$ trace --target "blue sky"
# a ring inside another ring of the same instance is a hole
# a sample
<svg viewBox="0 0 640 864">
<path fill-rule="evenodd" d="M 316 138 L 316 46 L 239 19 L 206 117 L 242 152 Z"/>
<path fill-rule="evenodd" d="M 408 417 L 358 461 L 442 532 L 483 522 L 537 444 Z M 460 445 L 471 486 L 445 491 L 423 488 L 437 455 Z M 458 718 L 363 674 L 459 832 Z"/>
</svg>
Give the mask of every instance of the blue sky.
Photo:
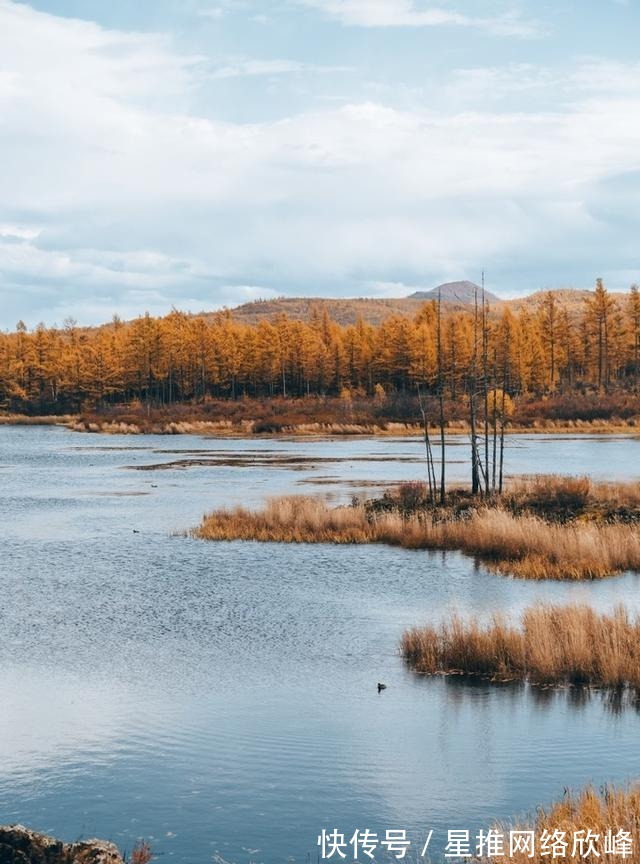
<svg viewBox="0 0 640 864">
<path fill-rule="evenodd" d="M 640 279 L 638 258 L 640 170 L 640 62 L 636 59 L 640 12 L 636 0 L 439 0 L 75 0 L 0 1 L 0 326 L 61 322 L 69 315 L 86 324 L 178 307 L 195 311 L 277 295 L 399 296 L 455 278 L 477 279 L 484 266 L 491 291 L 510 297 L 544 287 L 591 286 L 598 275 L 618 291 Z"/>
</svg>

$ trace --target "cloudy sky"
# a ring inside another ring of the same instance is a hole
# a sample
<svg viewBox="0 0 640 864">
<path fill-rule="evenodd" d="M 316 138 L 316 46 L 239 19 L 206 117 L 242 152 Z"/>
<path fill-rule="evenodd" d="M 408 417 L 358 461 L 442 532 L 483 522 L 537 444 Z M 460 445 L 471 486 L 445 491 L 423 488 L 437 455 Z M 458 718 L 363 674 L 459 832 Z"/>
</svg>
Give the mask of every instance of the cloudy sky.
<svg viewBox="0 0 640 864">
<path fill-rule="evenodd" d="M 197 311 L 276 295 L 397 296 L 455 278 L 477 279 L 484 266 L 489 289 L 506 297 L 549 286 L 588 286 L 601 274 L 612 288 L 623 289 L 640 278 L 640 65 L 637 56 L 640 4 L 634 0 L 177 0 L 0 0 L 0 326 L 60 322 L 69 315 L 85 324 L 177 307 Z"/>
</svg>

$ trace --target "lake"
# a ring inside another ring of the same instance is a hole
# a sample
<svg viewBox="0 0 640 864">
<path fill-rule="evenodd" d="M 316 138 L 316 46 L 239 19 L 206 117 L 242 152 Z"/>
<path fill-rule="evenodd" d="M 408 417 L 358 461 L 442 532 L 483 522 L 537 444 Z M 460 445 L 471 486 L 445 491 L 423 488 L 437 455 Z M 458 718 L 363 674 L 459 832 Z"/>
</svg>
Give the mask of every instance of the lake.
<svg viewBox="0 0 640 864">
<path fill-rule="evenodd" d="M 151 840 L 155 852 L 176 862 L 317 860 L 320 830 L 405 829 L 415 848 L 431 828 L 436 859 L 450 828 L 482 829 L 562 795 L 564 788 L 640 777 L 640 716 L 632 707 L 620 710 L 603 695 L 415 676 L 406 669 L 396 649 L 404 627 L 439 619 L 454 609 L 464 612 L 516 611 L 534 600 L 585 600 L 606 609 L 622 601 L 637 610 L 640 580 L 633 574 L 589 584 L 531 583 L 493 575 L 461 555 L 376 547 L 203 542 L 181 536 L 208 509 L 230 503 L 259 504 L 268 494 L 323 493 L 336 502 L 372 492 L 376 485 L 423 477 L 423 443 L 414 438 L 221 439 L 186 436 L 104 436 L 74 433 L 60 427 L 0 427 L 1 600 L 0 605 L 0 823 L 18 821 L 69 840 L 98 835 L 128 850 L 139 835 Z M 631 437 L 522 435 L 509 438 L 506 459 L 508 473 L 585 473 L 604 478 L 640 477 L 640 440 Z M 469 443 L 462 438 L 451 440 L 449 477 L 466 478 Z M 389 686 L 379 695 L 377 681 Z"/>
</svg>

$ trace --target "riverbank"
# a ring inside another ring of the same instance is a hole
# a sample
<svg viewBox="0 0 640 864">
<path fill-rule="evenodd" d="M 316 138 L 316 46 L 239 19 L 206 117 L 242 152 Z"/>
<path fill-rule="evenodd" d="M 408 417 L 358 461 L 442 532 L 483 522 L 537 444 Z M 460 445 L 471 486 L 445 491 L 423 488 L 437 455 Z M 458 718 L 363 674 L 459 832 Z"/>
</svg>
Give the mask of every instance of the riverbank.
<svg viewBox="0 0 640 864">
<path fill-rule="evenodd" d="M 283 435 L 290 436 L 387 436 L 394 437 L 422 435 L 424 431 L 420 423 L 387 422 L 382 424 L 324 423 L 279 424 L 271 428 L 265 428 L 261 422 L 248 420 L 237 424 L 226 421 L 188 421 L 161 423 L 94 422 L 75 419 L 64 424 L 74 431 L 110 434 L 194 434 L 226 437 L 244 437 L 248 435 L 273 436 Z M 640 434 L 640 419 L 626 423 L 616 423 L 593 421 L 573 421 L 569 423 L 559 423 L 555 421 L 537 421 L 531 426 L 512 426 L 504 431 L 509 434 Z M 446 435 L 468 435 L 470 430 L 467 423 L 447 424 Z M 432 437 L 440 433 L 436 426 L 429 428 Z"/>
<path fill-rule="evenodd" d="M 475 617 L 464 619 L 456 615 L 437 626 L 417 627 L 404 632 L 401 642 L 401 653 L 412 670 L 425 674 L 467 675 L 497 680 L 520 680 L 542 685 L 591 685 L 600 687 L 640 689 L 640 618 L 632 619 L 621 605 L 612 614 L 602 614 L 585 605 L 554 606 L 538 605 L 526 609 L 515 627 L 504 615 L 494 615 L 491 621 L 484 625 Z"/>
<path fill-rule="evenodd" d="M 49 425 L 55 425 L 70 426 L 78 420 L 77 415 L 40 415 L 34 416 L 12 413 L 4 413 L 0 412 L 0 425 L 40 426 Z"/>
<path fill-rule="evenodd" d="M 219 541 L 250 540 L 265 542 L 357 544 L 380 543 L 408 548 L 458 550 L 504 574 L 531 579 L 597 579 L 640 568 L 640 483 L 595 483 L 587 478 L 540 477 L 514 481 L 504 495 L 482 500 L 472 496 L 467 489 L 449 490 L 446 506 L 434 505 L 427 500 L 423 484 L 406 484 L 380 498 L 364 501 L 354 500 L 350 506 L 331 507 L 321 498 L 290 496 L 269 499 L 263 509 L 254 511 L 241 507 L 220 509 L 206 515 L 201 524 L 190 532 L 194 538 Z"/>
<path fill-rule="evenodd" d="M 0 425 L 34 426 L 43 425 L 58 425 L 82 433 L 130 435 L 152 434 L 161 435 L 195 435 L 230 438 L 291 436 L 295 437 L 344 436 L 414 437 L 424 435 L 424 429 L 421 423 L 392 421 L 376 423 L 324 422 L 307 422 L 295 424 L 265 424 L 259 420 L 155 420 L 139 418 L 115 420 L 91 419 L 78 415 L 47 415 L 31 416 L 16 414 L 0 414 Z M 505 431 L 505 435 L 544 434 L 583 435 L 640 435 L 640 417 L 626 421 L 578 420 L 569 421 L 537 420 L 529 424 L 510 425 Z M 447 424 L 445 431 L 447 436 L 468 436 L 470 431 L 465 420 Z M 433 425 L 429 429 L 431 436 L 439 435 L 439 429 Z"/>
<path fill-rule="evenodd" d="M 108 406 L 59 415 L 23 415 L 16 413 L 0 413 L 0 423 L 42 424 L 47 423 L 61 424 L 76 431 L 111 434 L 194 434 L 224 436 L 319 435 L 353 436 L 364 435 L 414 436 L 423 433 L 421 408 L 416 396 L 402 393 L 391 393 L 379 398 L 361 396 L 327 397 L 210 399 L 197 403 L 187 402 L 165 405 L 137 402 Z M 608 394 L 558 395 L 540 399 L 522 398 L 510 400 L 506 431 L 514 433 L 621 434 L 640 434 L 640 397 L 625 392 Z M 469 410 L 464 401 L 447 399 L 444 406 L 445 432 L 451 435 L 469 433 Z M 422 403 L 434 435 L 440 408 L 432 396 Z"/>
</svg>

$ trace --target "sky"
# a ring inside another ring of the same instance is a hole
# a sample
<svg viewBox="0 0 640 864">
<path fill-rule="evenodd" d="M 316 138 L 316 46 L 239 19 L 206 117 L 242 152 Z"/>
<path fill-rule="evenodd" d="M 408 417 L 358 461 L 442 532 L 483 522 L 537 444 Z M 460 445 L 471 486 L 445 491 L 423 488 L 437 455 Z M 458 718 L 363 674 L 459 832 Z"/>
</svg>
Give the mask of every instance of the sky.
<svg viewBox="0 0 640 864">
<path fill-rule="evenodd" d="M 503 297 L 551 287 L 591 287 L 599 275 L 612 290 L 625 290 L 640 277 L 640 62 L 637 55 L 640 3 L 635 0 L 208 0 L 0 0 L 0 327 L 62 323 L 68 316 L 85 325 L 177 308 L 197 312 L 275 296 L 400 296 L 458 278 L 478 281 L 484 268 L 488 289 Z"/>
</svg>

